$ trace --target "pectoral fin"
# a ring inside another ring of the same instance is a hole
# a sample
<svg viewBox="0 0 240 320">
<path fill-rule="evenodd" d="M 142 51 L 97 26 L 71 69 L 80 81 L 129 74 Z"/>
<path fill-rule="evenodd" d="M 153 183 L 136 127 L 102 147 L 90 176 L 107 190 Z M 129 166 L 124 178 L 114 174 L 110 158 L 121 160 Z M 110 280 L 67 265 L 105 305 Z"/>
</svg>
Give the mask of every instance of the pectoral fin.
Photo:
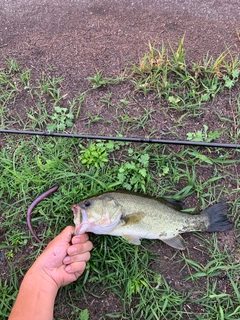
<svg viewBox="0 0 240 320">
<path fill-rule="evenodd" d="M 127 241 L 130 243 L 137 245 L 140 245 L 141 244 L 140 239 L 140 238 L 133 235 L 123 235 L 122 237 Z"/>
<path fill-rule="evenodd" d="M 163 238 L 165 239 L 160 238 L 160 240 L 161 240 L 165 243 L 174 248 L 180 250 L 184 250 L 186 247 L 184 239 L 178 234 L 179 235 L 174 236 L 170 238 Z"/>
</svg>

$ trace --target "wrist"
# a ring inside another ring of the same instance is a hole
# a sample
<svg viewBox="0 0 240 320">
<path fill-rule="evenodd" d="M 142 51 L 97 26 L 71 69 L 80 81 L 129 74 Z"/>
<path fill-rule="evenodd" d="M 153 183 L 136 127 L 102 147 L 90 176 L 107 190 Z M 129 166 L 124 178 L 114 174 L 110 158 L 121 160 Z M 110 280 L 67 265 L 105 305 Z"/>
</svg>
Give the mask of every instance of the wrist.
<svg viewBox="0 0 240 320">
<path fill-rule="evenodd" d="M 55 281 L 49 276 L 45 270 L 40 267 L 33 265 L 27 272 L 25 276 L 23 281 L 29 284 L 29 283 L 34 284 L 35 287 L 40 291 L 42 290 L 55 299 L 56 296 L 59 288 Z"/>
<path fill-rule="evenodd" d="M 9 319 L 14 320 L 20 319 L 31 320 L 43 320 L 41 319 L 49 320 L 53 319 L 53 313 L 54 303 L 57 293 L 57 286 L 45 276 L 37 270 L 35 266 L 32 266 L 23 278 L 17 298 L 11 313 Z"/>
</svg>

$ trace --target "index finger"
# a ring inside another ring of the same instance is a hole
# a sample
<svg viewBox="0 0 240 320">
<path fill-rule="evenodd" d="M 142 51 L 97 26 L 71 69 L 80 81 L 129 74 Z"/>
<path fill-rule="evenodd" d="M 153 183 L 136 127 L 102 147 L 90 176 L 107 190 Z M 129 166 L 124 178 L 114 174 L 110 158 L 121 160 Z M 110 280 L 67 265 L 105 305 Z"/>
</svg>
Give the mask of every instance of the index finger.
<svg viewBox="0 0 240 320">
<path fill-rule="evenodd" d="M 83 233 L 85 234 L 81 234 L 79 235 L 73 236 L 72 241 L 73 246 L 75 244 L 82 243 L 86 243 L 84 242 L 88 241 L 89 238 L 87 233 Z"/>
</svg>

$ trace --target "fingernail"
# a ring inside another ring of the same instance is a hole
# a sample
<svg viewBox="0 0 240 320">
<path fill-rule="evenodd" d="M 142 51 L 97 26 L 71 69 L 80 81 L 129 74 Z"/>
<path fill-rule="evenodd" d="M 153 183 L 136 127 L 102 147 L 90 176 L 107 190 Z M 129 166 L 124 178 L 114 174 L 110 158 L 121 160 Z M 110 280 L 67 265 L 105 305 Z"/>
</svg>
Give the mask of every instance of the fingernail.
<svg viewBox="0 0 240 320">
<path fill-rule="evenodd" d="M 81 243 L 81 240 L 79 236 L 76 236 L 74 240 L 74 242 L 75 244 L 80 243 Z"/>
<path fill-rule="evenodd" d="M 71 267 L 70 265 L 69 265 L 65 267 L 65 271 L 68 272 L 70 272 L 72 268 Z"/>
<path fill-rule="evenodd" d="M 68 256 L 67 256 L 63 259 L 63 263 L 66 264 L 70 262 L 71 260 L 72 259 Z"/>
<path fill-rule="evenodd" d="M 70 255 L 75 253 L 77 250 L 75 246 L 71 246 L 70 248 L 69 246 L 68 253 L 69 255 L 70 253 Z"/>
</svg>

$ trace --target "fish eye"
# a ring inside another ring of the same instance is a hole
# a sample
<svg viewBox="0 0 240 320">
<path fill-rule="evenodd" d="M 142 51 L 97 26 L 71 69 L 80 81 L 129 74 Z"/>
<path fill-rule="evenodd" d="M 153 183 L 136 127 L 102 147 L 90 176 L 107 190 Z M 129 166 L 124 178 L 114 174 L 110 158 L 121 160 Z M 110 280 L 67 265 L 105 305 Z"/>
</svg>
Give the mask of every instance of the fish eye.
<svg viewBox="0 0 240 320">
<path fill-rule="evenodd" d="M 85 201 L 84 203 L 85 207 L 89 207 L 91 205 L 90 201 Z"/>
</svg>

